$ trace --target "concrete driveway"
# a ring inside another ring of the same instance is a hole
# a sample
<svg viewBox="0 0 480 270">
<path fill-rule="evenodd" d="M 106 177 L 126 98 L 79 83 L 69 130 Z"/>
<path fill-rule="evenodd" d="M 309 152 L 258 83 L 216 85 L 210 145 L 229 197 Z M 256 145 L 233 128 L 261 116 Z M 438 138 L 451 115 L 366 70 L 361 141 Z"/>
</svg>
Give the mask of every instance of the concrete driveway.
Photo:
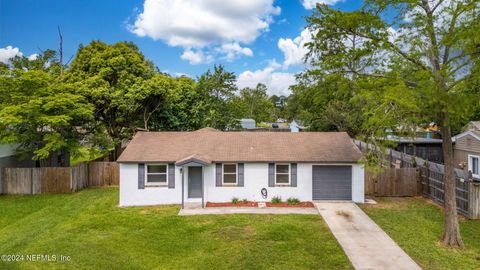
<svg viewBox="0 0 480 270">
<path fill-rule="evenodd" d="M 315 202 L 315 205 L 321 215 L 344 250 L 346 254 L 356 269 L 406 269 L 410 270 L 421 269 L 386 233 L 363 212 L 356 204 L 349 202 Z"/>
</svg>

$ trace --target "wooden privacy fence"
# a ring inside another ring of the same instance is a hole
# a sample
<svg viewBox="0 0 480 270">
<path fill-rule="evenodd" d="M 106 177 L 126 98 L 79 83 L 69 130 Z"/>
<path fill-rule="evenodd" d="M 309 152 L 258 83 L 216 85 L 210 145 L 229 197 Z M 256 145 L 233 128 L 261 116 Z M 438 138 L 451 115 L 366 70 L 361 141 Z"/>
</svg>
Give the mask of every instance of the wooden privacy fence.
<svg viewBox="0 0 480 270">
<path fill-rule="evenodd" d="M 109 186 L 119 186 L 119 167 L 118 163 L 114 162 L 90 162 L 88 169 L 88 186 L 92 187 Z"/>
<path fill-rule="evenodd" d="M 416 196 L 421 194 L 421 183 L 418 177 L 418 171 L 414 168 L 391 168 L 380 171 L 379 173 L 366 172 L 365 177 L 365 194 L 377 196 Z"/>
<path fill-rule="evenodd" d="M 52 193 L 66 193 L 75 192 L 90 186 L 96 187 L 101 186 L 113 186 L 119 184 L 119 168 L 117 163 L 113 162 L 92 162 L 87 164 L 83 164 L 73 167 L 55 167 L 33 168 L 4 168 L 2 180 L 3 190 L 3 194 L 29 194 Z"/>
<path fill-rule="evenodd" d="M 423 159 L 390 149 L 382 149 L 360 141 L 354 140 L 355 144 L 363 151 L 374 151 L 382 156 L 384 169 L 382 172 L 377 175 L 367 172 L 365 182 L 367 195 L 386 196 L 406 196 L 423 195 L 442 205 L 444 204 L 444 165 L 427 161 Z M 460 169 L 455 169 L 454 172 L 456 180 L 456 195 L 457 209 L 458 213 L 473 219 L 480 219 L 480 182 L 472 178 L 471 173 Z"/>
</svg>

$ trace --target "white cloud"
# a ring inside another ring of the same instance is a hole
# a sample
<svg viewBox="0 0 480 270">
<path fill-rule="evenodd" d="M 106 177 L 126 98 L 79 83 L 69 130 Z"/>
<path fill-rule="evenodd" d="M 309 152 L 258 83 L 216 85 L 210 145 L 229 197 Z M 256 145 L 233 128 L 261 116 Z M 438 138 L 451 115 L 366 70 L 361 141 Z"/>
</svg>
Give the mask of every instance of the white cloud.
<svg viewBox="0 0 480 270">
<path fill-rule="evenodd" d="M 29 56 L 28 59 L 28 60 L 33 61 L 37 59 L 39 55 L 37 54 L 33 54 Z"/>
<path fill-rule="evenodd" d="M 283 65 L 285 69 L 291 65 L 295 65 L 302 64 L 304 60 L 304 57 L 308 51 L 304 46 L 308 42 L 312 41 L 312 34 L 308 28 L 305 28 L 298 37 L 292 39 L 288 38 L 284 39 L 285 38 L 280 38 L 277 45 L 284 55 L 284 60 Z"/>
<path fill-rule="evenodd" d="M 320 4 L 335 5 L 336 3 L 346 1 L 344 0 L 302 0 L 302 5 L 303 5 L 305 9 L 313 9 L 315 8 L 317 3 Z"/>
<path fill-rule="evenodd" d="M 7 64 L 10 64 L 11 61 L 10 61 L 13 57 L 17 56 L 21 57 L 25 55 L 20 51 L 20 49 L 18 47 L 8 46 L 4 48 L 0 48 L 0 62 Z M 37 59 L 39 55 L 37 54 L 33 54 L 29 56 L 28 55 L 28 60 L 32 61 Z"/>
<path fill-rule="evenodd" d="M 235 59 L 237 55 L 253 56 L 253 51 L 249 48 L 240 46 L 239 43 L 233 42 L 235 43 L 228 43 L 224 44 L 219 48 L 216 50 L 224 54 L 227 61 L 231 61 Z"/>
<path fill-rule="evenodd" d="M 129 30 L 140 37 L 149 37 L 155 40 L 161 40 L 172 46 L 178 46 L 184 48 L 186 52 L 192 49 L 202 50 L 215 48 L 211 51 L 222 54 L 228 59 L 232 59 L 238 55 L 250 56 L 254 53 L 248 48 L 242 48 L 240 44 L 251 44 L 262 32 L 267 31 L 274 15 L 278 15 L 280 11 L 279 7 L 274 6 L 273 0 L 178 0 L 145 0 L 143 12 L 138 15 L 133 25 L 129 25 Z"/>
<path fill-rule="evenodd" d="M 295 76 L 293 73 L 283 72 L 276 72 L 282 66 L 275 61 L 272 61 L 266 68 L 254 71 L 247 70 L 241 73 L 238 77 L 237 81 L 237 85 L 239 88 L 250 87 L 255 87 L 258 83 L 262 83 L 266 85 L 268 90 L 268 95 L 283 95 L 288 96 L 291 92 L 289 89 L 290 86 L 295 84 Z"/>
<path fill-rule="evenodd" d="M 189 63 L 193 65 L 200 64 L 205 64 L 210 63 L 213 61 L 213 57 L 210 55 L 206 55 L 203 51 L 199 50 L 193 51 L 195 50 L 190 49 L 186 49 L 181 56 L 181 59 L 189 61 Z"/>
<path fill-rule="evenodd" d="M 11 63 L 10 62 L 10 59 L 16 56 L 23 56 L 23 53 L 19 50 L 20 49 L 15 47 L 15 48 L 11 46 L 8 46 L 4 48 L 0 48 L 0 62 L 7 64 Z"/>
</svg>

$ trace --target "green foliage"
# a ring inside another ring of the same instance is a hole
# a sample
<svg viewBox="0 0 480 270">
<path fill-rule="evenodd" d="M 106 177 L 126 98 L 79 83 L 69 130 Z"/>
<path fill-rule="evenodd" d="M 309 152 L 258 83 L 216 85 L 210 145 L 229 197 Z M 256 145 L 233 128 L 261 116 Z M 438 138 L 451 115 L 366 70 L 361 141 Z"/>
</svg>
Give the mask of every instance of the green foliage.
<svg viewBox="0 0 480 270">
<path fill-rule="evenodd" d="M 478 29 L 478 1 L 452 2 L 433 10 L 430 2 L 414 1 L 401 1 L 389 2 L 372 0 L 366 2 L 361 10 L 346 12 L 336 10 L 326 5 L 320 5 L 307 20 L 311 32 L 315 33 L 313 40 L 307 46 L 309 50 L 308 58 L 313 68 L 304 74 L 308 83 L 298 85 L 294 95 L 296 100 L 305 100 L 299 104 L 320 108 L 305 118 L 318 116 L 330 118 L 327 107 L 333 107 L 331 115 L 345 119 L 340 112 L 349 110 L 343 107 L 345 101 L 352 107 L 357 107 L 356 115 L 360 115 L 363 121 L 351 121 L 362 125 L 356 130 L 370 137 L 379 137 L 387 130 L 396 130 L 407 133 L 419 125 L 434 122 L 457 128 L 465 123 L 472 114 L 473 107 L 478 105 L 478 92 L 469 91 L 466 85 L 472 84 L 479 73 L 474 68 L 470 68 L 469 63 L 477 63 L 471 34 L 472 28 Z M 324 94 L 318 101 L 315 91 L 308 95 L 303 94 L 305 86 L 312 85 L 312 82 L 331 89 L 334 96 L 326 99 Z M 335 76 L 337 81 L 346 81 L 348 96 L 336 97 L 336 90 L 342 92 L 342 85 L 325 85 L 326 77 Z M 384 15 L 397 12 L 397 16 L 387 22 Z M 425 10 L 434 14 L 432 18 L 425 16 Z M 436 24 L 437 28 L 426 27 L 431 23 Z M 402 20 L 407 16 L 411 17 L 409 21 Z M 432 35 L 437 36 L 437 40 L 431 40 Z"/>
<path fill-rule="evenodd" d="M 68 150 L 74 154 L 80 145 L 80 141 L 85 137 L 85 132 L 88 128 L 88 124 L 93 119 L 93 108 L 82 96 L 77 94 L 71 85 L 60 82 L 51 70 L 43 68 L 27 70 L 21 66 L 33 66 L 22 60 L 22 64 L 14 64 L 18 68 L 13 68 L 8 71 L 8 75 L 0 76 L 0 94 L 3 98 L 0 102 L 0 143 L 17 145 L 17 154 L 24 158 L 33 158 L 37 160 L 45 160 L 50 157 L 51 153 L 62 150 Z M 39 60 L 46 57 L 39 56 Z"/>
<path fill-rule="evenodd" d="M 238 204 L 240 202 L 239 198 L 235 197 L 233 197 L 231 201 L 233 205 L 234 204 Z"/>
<path fill-rule="evenodd" d="M 242 199 L 243 204 L 244 203 L 248 203 L 248 201 L 245 197 L 244 199 Z"/>
<path fill-rule="evenodd" d="M 258 123 L 264 121 L 271 121 L 277 119 L 273 119 L 274 109 L 274 105 L 267 95 L 267 87 L 263 84 L 259 84 L 254 88 L 245 88 L 240 91 L 240 96 L 235 101 L 240 107 L 240 117 L 254 119 Z"/>
<path fill-rule="evenodd" d="M 232 108 L 234 97 L 237 90 L 236 83 L 236 78 L 234 73 L 226 71 L 222 65 L 215 65 L 213 71 L 209 70 L 199 77 L 196 90 L 200 93 L 201 97 L 200 102 L 200 108 L 203 121 L 202 122 L 202 126 L 206 126 L 221 130 L 239 127 L 238 117 L 233 113 L 235 112 Z"/>
<path fill-rule="evenodd" d="M 295 118 L 306 124 L 310 130 L 317 131 L 346 131 L 352 136 L 359 134 L 363 123 L 363 119 L 361 111 L 363 104 L 362 100 L 353 100 L 357 90 L 353 82 L 348 78 L 335 74 L 326 74 L 318 75 L 316 72 L 308 71 L 298 77 L 298 84 L 292 87 L 292 94 L 289 99 L 286 109 L 291 118 Z"/>
<path fill-rule="evenodd" d="M 298 205 L 300 202 L 301 201 L 297 198 L 295 198 L 291 197 L 287 199 L 287 203 L 290 205 Z"/>
<path fill-rule="evenodd" d="M 271 199 L 271 203 L 276 204 L 278 204 L 282 202 L 282 198 L 280 196 L 276 196 Z"/>
<path fill-rule="evenodd" d="M 129 138 L 132 134 L 137 120 L 136 113 L 140 110 L 147 114 L 153 111 L 156 107 L 144 99 L 151 94 L 152 99 L 161 99 L 163 94 L 160 86 L 154 88 L 154 84 L 160 81 L 156 78 L 152 79 L 154 72 L 153 64 L 145 58 L 136 45 L 129 42 L 121 42 L 111 45 L 106 44 L 100 41 L 94 41 L 86 46 L 81 45 L 70 67 L 65 75 L 65 81 L 69 83 L 91 104 L 95 107 L 95 118 L 97 130 L 103 129 L 110 139 L 110 144 L 118 148 L 123 140 Z"/>
</svg>

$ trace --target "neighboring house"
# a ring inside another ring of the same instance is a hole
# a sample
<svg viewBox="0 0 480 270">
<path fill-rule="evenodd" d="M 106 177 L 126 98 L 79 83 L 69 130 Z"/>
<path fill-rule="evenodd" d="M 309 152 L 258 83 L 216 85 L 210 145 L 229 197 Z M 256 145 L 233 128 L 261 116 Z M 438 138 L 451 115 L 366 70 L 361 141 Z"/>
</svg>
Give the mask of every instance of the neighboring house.
<svg viewBox="0 0 480 270">
<path fill-rule="evenodd" d="M 240 124 L 243 129 L 255 129 L 256 127 L 256 121 L 253 119 L 240 119 Z"/>
<path fill-rule="evenodd" d="M 295 120 L 293 120 L 290 124 L 289 126 L 292 133 L 293 132 L 299 132 L 304 130 L 305 128 L 305 127 L 301 125 Z"/>
<path fill-rule="evenodd" d="M 359 162 L 362 154 L 345 132 L 304 132 L 300 133 L 268 132 L 222 132 L 208 127 L 194 132 L 138 132 L 117 161 L 120 165 L 120 206 L 137 205 L 182 204 L 193 202 L 230 202 L 234 197 L 254 201 L 269 201 L 275 196 L 280 196 L 285 200 L 290 197 L 298 198 L 303 201 L 322 200 L 344 200 L 358 202 L 364 202 L 364 168 Z M 267 194 L 261 194 L 265 188 Z"/>
<path fill-rule="evenodd" d="M 35 162 L 31 160 L 27 160 L 23 161 L 16 158 L 15 153 L 15 146 L 10 144 L 8 145 L 4 145 L 0 144 L 0 194 L 2 194 L 3 188 L 3 184 L 2 180 L 3 174 L 3 168 L 10 167 L 33 167 L 35 166 Z"/>
<path fill-rule="evenodd" d="M 474 121 L 476 122 L 471 122 L 467 125 L 467 129 L 463 133 L 459 134 L 453 138 L 454 143 L 454 163 L 457 168 L 468 170 L 472 172 L 474 178 L 480 179 L 480 121 Z"/>
<path fill-rule="evenodd" d="M 443 164 L 443 154 L 442 141 L 441 139 L 423 138 L 419 137 L 411 138 L 400 137 L 402 138 L 391 139 L 398 144 L 397 145 L 394 150 L 411 155 L 433 162 Z"/>
</svg>

